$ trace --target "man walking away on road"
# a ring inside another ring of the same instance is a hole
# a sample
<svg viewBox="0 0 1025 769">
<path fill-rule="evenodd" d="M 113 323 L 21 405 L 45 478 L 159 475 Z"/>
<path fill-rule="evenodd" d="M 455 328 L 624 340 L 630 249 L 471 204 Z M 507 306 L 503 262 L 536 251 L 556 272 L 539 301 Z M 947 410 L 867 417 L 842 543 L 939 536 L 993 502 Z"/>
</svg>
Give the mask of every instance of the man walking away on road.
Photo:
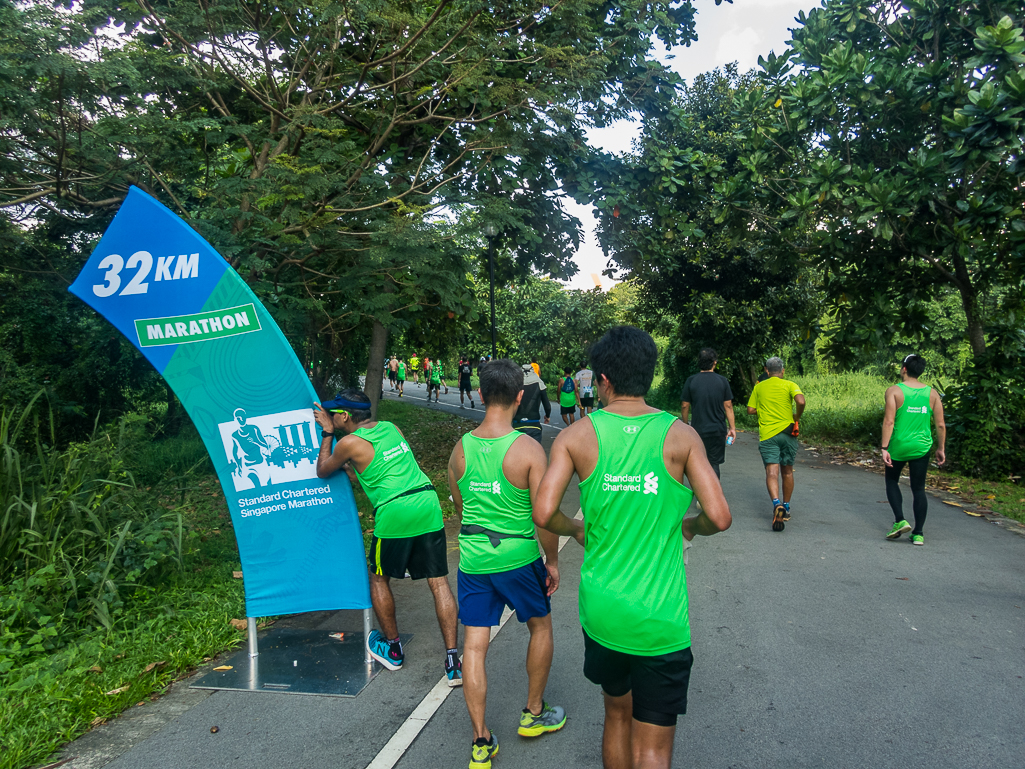
<svg viewBox="0 0 1025 769">
<path fill-rule="evenodd" d="M 420 360 L 415 351 L 409 360 L 409 366 L 412 376 L 414 382 L 418 388 L 420 387 L 419 376 L 419 372 Z"/>
<path fill-rule="evenodd" d="M 403 398 L 404 390 L 404 384 L 406 380 L 406 362 L 401 358 L 399 357 L 397 371 L 397 380 L 398 396 Z"/>
<path fill-rule="evenodd" d="M 444 368 L 440 358 L 433 363 L 437 368 L 439 380 L 439 384 L 445 388 L 445 394 L 448 395 L 448 388 L 447 384 L 445 380 Z"/>
<path fill-rule="evenodd" d="M 429 402 L 432 389 L 435 395 L 435 403 L 439 402 L 440 398 L 440 391 L 442 370 L 440 361 L 429 361 L 427 374 L 429 378 L 428 381 L 428 400 Z"/>
<path fill-rule="evenodd" d="M 347 389 L 330 401 L 314 405 L 315 418 L 324 432 L 316 469 L 319 478 L 326 478 L 341 470 L 353 470 L 374 509 L 375 523 L 368 556 L 371 599 L 381 630 L 371 631 L 365 643 L 373 658 L 391 671 L 401 668 L 404 658 L 397 626 L 394 601 L 389 582 L 390 578 L 403 579 L 407 571 L 413 580 L 426 578 L 434 597 L 436 612 L 446 648 L 445 669 L 450 686 L 462 685 L 457 646 L 457 607 L 448 583 L 447 550 L 441 507 L 433 485 L 419 467 L 402 433 L 390 422 L 372 420 L 369 398 L 359 389 Z M 332 437 L 339 437 L 332 452 Z"/>
<path fill-rule="evenodd" d="M 464 395 L 469 398 L 471 409 L 476 408 L 473 399 L 471 380 L 472 374 L 472 365 L 467 355 L 464 353 L 460 359 L 458 371 L 459 380 L 460 402 L 460 407 L 465 409 L 464 402 Z"/>
<path fill-rule="evenodd" d="M 499 625 L 504 606 L 515 610 L 518 621 L 526 623 L 530 636 L 526 661 L 528 684 L 526 707 L 521 711 L 518 734 L 529 738 L 561 729 L 567 720 L 563 708 L 546 703 L 543 697 L 552 662 L 554 645 L 550 600 L 558 585 L 558 537 L 542 529 L 536 530 L 548 564 L 540 556 L 530 507 L 548 463 L 543 448 L 514 430 L 511 421 L 522 397 L 523 372 L 514 362 L 502 358 L 485 367 L 479 390 L 486 412 L 483 423 L 456 443 L 449 462 L 449 484 L 457 512 L 462 516 L 458 581 L 459 618 L 464 626 L 464 694 L 473 729 L 470 769 L 491 769 L 491 757 L 499 751 L 498 741 L 485 722 L 487 683 L 485 663 L 492 627 Z"/>
<path fill-rule="evenodd" d="M 793 468 L 798 445 L 799 420 L 806 406 L 805 398 L 797 384 L 784 378 L 784 363 L 778 356 L 767 359 L 765 366 L 766 379 L 757 383 L 748 401 L 748 414 L 758 415 L 759 435 L 759 447 L 766 473 L 766 484 L 773 507 L 772 531 L 778 531 L 785 529 L 785 522 L 790 520 L 790 501 L 794 487 Z"/>
<path fill-rule="evenodd" d="M 545 384 L 535 372 L 531 364 L 523 364 L 521 368 L 524 374 L 523 396 L 514 416 L 513 425 L 516 430 L 535 439 L 538 443 L 542 443 L 542 433 L 540 409 L 544 410 L 544 424 L 550 424 L 551 406 Z"/>
<path fill-rule="evenodd" d="M 733 394 L 728 380 L 714 371 L 717 361 L 717 354 L 713 348 L 703 348 L 699 354 L 699 373 L 688 378 L 684 384 L 681 407 L 681 419 L 685 424 L 692 412 L 691 425 L 701 438 L 705 447 L 706 455 L 717 477 L 720 477 L 720 465 L 724 462 L 727 437 L 736 438 L 733 405 Z"/>
<path fill-rule="evenodd" d="M 388 363 L 388 376 L 391 388 L 392 391 L 396 390 L 398 365 L 397 357 L 393 353 Z"/>
<path fill-rule="evenodd" d="M 658 348 L 647 333 L 629 326 L 612 327 L 591 349 L 591 363 L 598 395 L 607 406 L 562 431 L 551 448 L 551 461 L 534 504 L 534 523 L 555 534 L 574 536 L 585 548 L 579 592 L 580 618 L 584 633 L 584 676 L 601 686 L 606 706 L 602 750 L 604 769 L 670 768 L 678 714 L 685 713 L 692 658 L 683 544 L 697 535 L 708 536 L 727 529 L 732 521 L 729 508 L 695 431 L 672 415 L 648 406 L 644 397 L 652 385 Z M 583 522 L 569 519 L 558 509 L 575 472 L 580 479 Z M 702 508 L 698 517 L 683 519 L 695 492 Z"/>
<path fill-rule="evenodd" d="M 885 393 L 885 406 L 882 433 L 882 454 L 885 467 L 886 494 L 896 521 L 886 537 L 893 540 L 898 539 L 903 533 L 911 531 L 910 541 L 915 545 L 924 545 L 923 529 L 927 513 L 928 502 L 925 490 L 926 477 L 933 441 L 929 421 L 935 424 L 938 439 L 937 464 L 941 466 L 945 463 L 945 423 L 942 402 L 935 390 L 918 380 L 927 365 L 923 357 L 913 354 L 906 357 L 901 365 L 902 382 L 887 389 Z M 905 463 L 909 468 L 915 524 L 913 531 L 903 514 L 903 502 L 899 482 Z"/>
<path fill-rule="evenodd" d="M 565 368 L 559 395 L 561 415 L 564 422 L 567 426 L 573 424 L 575 419 L 575 415 L 579 402 L 577 395 L 576 383 L 573 377 L 573 371 L 569 368 Z"/>
<path fill-rule="evenodd" d="M 578 371 L 574 377 L 576 383 L 580 406 L 580 417 L 581 419 L 593 410 L 594 403 L 593 372 L 588 368 L 586 363 L 581 363 Z"/>
</svg>

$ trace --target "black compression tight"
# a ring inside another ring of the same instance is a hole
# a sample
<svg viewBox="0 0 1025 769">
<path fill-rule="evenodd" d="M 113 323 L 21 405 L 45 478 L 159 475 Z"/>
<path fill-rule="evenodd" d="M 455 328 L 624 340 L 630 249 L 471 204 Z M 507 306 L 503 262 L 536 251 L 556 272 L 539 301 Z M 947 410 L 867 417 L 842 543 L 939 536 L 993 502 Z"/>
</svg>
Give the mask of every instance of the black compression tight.
<svg viewBox="0 0 1025 769">
<path fill-rule="evenodd" d="M 899 480 L 905 464 L 909 467 L 910 483 L 913 496 L 913 510 L 915 522 L 912 534 L 922 535 L 927 513 L 928 504 L 925 488 L 926 477 L 930 455 L 926 454 L 920 458 L 904 461 L 893 460 L 893 467 L 885 467 L 885 481 L 887 498 L 895 517 L 895 521 L 900 521 L 904 519 L 903 508 L 903 500 L 899 485 Z"/>
</svg>

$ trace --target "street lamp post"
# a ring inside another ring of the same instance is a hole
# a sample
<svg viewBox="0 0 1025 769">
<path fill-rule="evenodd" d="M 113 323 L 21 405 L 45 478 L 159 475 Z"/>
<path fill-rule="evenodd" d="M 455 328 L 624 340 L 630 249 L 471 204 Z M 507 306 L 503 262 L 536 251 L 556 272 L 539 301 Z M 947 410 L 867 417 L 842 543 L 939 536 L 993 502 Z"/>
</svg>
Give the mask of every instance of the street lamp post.
<svg viewBox="0 0 1025 769">
<path fill-rule="evenodd" d="M 489 222 L 484 225 L 483 231 L 488 240 L 488 250 L 490 281 L 490 299 L 491 321 L 492 351 L 491 359 L 496 361 L 497 357 L 496 326 L 495 311 L 495 287 L 494 264 L 494 239 L 497 234 L 497 228 L 495 224 Z"/>
</svg>

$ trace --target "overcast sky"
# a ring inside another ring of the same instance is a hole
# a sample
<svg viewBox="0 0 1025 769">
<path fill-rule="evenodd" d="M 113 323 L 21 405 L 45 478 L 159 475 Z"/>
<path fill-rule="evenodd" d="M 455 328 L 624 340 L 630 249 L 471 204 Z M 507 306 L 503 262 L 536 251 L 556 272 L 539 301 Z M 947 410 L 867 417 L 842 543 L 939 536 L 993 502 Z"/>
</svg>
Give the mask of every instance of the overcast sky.
<svg viewBox="0 0 1025 769">
<path fill-rule="evenodd" d="M 778 54 L 784 51 L 791 36 L 789 30 L 796 26 L 795 18 L 801 10 L 808 11 L 820 3 L 812 0 L 734 0 L 733 4 L 715 5 L 714 0 L 695 0 L 697 41 L 689 47 L 681 47 L 669 52 L 662 51 L 659 57 L 690 83 L 697 75 L 736 60 L 742 71 L 756 67 L 758 56 L 774 51 Z M 585 239 L 575 258 L 580 272 L 567 284 L 574 288 L 589 289 L 595 287 L 591 273 L 600 275 L 606 264 L 606 260 L 595 240 L 593 208 L 576 205 L 572 200 L 566 200 L 567 209 L 578 217 L 584 225 Z M 629 146 L 638 133 L 638 124 L 625 121 L 610 127 L 591 131 L 590 136 L 593 143 L 609 151 L 620 151 Z M 601 275 L 602 287 L 609 288 L 612 281 Z"/>
</svg>

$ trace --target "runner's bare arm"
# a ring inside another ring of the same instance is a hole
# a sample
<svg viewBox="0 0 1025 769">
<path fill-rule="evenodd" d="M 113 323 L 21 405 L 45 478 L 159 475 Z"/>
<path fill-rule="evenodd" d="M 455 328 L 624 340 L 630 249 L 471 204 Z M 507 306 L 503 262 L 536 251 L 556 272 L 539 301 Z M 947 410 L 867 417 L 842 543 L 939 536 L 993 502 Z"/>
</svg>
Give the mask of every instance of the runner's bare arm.
<svg viewBox="0 0 1025 769">
<path fill-rule="evenodd" d="M 887 448 L 891 440 L 895 422 L 895 416 L 897 408 L 896 396 L 899 391 L 898 386 L 891 386 L 885 391 L 884 398 L 884 413 L 881 438 L 882 456 L 885 465 L 892 467 L 892 460 Z"/>
<path fill-rule="evenodd" d="M 937 450 L 936 454 L 937 464 L 941 466 L 945 463 L 945 441 L 946 433 L 944 412 L 941 398 L 933 387 L 930 397 L 930 405 L 933 411 L 933 419 L 937 434 Z"/>
<path fill-rule="evenodd" d="M 561 512 L 560 505 L 574 473 L 574 464 L 568 450 L 568 438 L 573 431 L 572 426 L 557 437 L 552 447 L 549 465 L 541 482 L 533 504 L 533 519 L 535 524 L 558 536 L 572 536 L 583 545 L 584 528 L 581 521 L 571 519 Z M 586 425 L 586 421 L 580 421 L 580 426 Z"/>
<path fill-rule="evenodd" d="M 525 450 L 528 455 L 528 485 L 532 506 L 536 500 L 540 486 L 548 465 L 544 450 L 536 441 L 530 438 L 525 437 L 518 439 L 521 449 Z M 547 593 L 549 597 L 558 589 L 560 578 L 558 566 L 559 550 L 559 536 L 540 527 L 536 527 L 536 533 L 538 540 L 545 555 L 545 564 L 548 575 L 547 582 Z"/>
<path fill-rule="evenodd" d="M 701 506 L 701 511 L 697 517 L 685 519 L 682 525 L 683 536 L 689 541 L 696 535 L 709 536 L 729 528 L 732 518 L 719 481 L 707 459 L 703 443 L 692 427 L 675 422 L 667 437 L 665 456 L 667 467 L 678 472 L 682 469 L 679 480 L 687 479 Z"/>
<path fill-rule="evenodd" d="M 461 518 L 463 509 L 463 502 L 460 491 L 458 487 L 458 479 L 462 476 L 465 471 L 465 455 L 461 439 L 454 447 L 448 465 L 448 474 L 449 486 L 455 507 L 456 512 Z"/>
<path fill-rule="evenodd" d="M 353 436 L 346 436 L 335 443 L 334 450 L 331 450 L 331 441 L 324 439 L 321 444 L 316 471 L 319 478 L 327 478 L 342 470 L 344 465 L 351 459 L 355 441 L 362 440 Z"/>
<path fill-rule="evenodd" d="M 794 415 L 795 421 L 799 421 L 805 409 L 806 401 L 804 394 L 795 394 L 794 399 L 796 405 L 795 416 Z"/>
<path fill-rule="evenodd" d="M 728 430 L 727 435 L 736 438 L 735 417 L 733 407 L 733 400 L 727 400 L 723 402 L 724 409 L 728 423 Z"/>
<path fill-rule="evenodd" d="M 681 419 L 684 423 L 688 423 L 689 412 L 691 405 L 688 401 L 681 401 Z"/>
</svg>

